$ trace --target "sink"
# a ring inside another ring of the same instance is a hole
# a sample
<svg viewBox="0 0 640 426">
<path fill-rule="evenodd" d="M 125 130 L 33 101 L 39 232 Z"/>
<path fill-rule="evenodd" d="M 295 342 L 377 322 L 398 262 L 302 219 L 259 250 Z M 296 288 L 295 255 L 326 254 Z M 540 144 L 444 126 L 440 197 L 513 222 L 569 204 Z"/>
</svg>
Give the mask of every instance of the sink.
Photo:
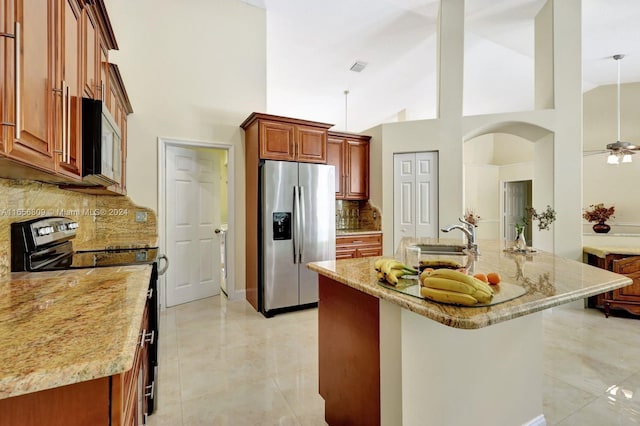
<svg viewBox="0 0 640 426">
<path fill-rule="evenodd" d="M 414 244 L 421 249 L 421 254 L 426 255 L 464 255 L 467 247 L 464 245 L 449 245 L 427 244 Z"/>
</svg>

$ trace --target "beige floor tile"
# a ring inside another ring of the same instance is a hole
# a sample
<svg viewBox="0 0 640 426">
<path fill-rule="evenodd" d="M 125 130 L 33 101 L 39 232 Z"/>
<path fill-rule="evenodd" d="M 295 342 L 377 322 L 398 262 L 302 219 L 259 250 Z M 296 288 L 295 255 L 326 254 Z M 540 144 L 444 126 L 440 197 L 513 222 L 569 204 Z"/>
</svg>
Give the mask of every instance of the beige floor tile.
<svg viewBox="0 0 640 426">
<path fill-rule="evenodd" d="M 268 319 L 258 313 L 244 300 L 228 301 L 225 297 L 218 296 L 166 309 L 161 315 L 159 408 L 149 421 L 150 426 L 234 425 L 291 425 L 324 426 L 324 400 L 318 395 L 317 310 L 311 309 L 278 315 Z M 581 301 L 546 310 L 543 315 L 544 333 L 544 413 L 549 426 L 633 425 L 640 424 L 640 320 L 614 317 L 605 318 L 601 311 L 583 308 Z"/>
<path fill-rule="evenodd" d="M 553 425 L 558 423 L 577 411 L 599 398 L 591 393 L 581 390 L 549 375 L 545 375 L 543 383 L 543 410 L 548 426 Z"/>
<path fill-rule="evenodd" d="M 236 386 L 233 391 L 199 396 L 195 398 L 183 400 L 183 416 L 185 425 L 227 425 L 231 426 L 252 425 L 300 425 L 284 398 L 271 379 L 246 385 Z"/>
</svg>

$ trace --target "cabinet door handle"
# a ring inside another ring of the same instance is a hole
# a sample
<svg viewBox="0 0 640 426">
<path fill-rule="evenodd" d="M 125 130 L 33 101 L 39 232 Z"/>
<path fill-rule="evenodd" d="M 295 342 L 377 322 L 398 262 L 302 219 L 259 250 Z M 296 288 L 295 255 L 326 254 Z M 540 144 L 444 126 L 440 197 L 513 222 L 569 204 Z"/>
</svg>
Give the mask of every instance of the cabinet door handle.
<svg viewBox="0 0 640 426">
<path fill-rule="evenodd" d="M 20 30 L 21 25 L 19 22 L 15 22 L 15 40 L 14 44 L 15 52 L 15 113 L 15 138 L 20 140 L 21 134 L 21 116 L 20 118 L 21 110 L 21 58 L 19 57 L 21 49 L 21 37 Z"/>
<path fill-rule="evenodd" d="M 150 334 L 149 332 L 147 335 L 146 341 L 147 343 L 152 344 L 154 343 L 155 334 L 155 330 L 152 330 Z"/>
<path fill-rule="evenodd" d="M 140 347 L 144 347 L 144 344 L 147 343 L 154 344 L 155 330 L 153 330 L 149 333 L 148 334 L 146 329 L 143 329 L 141 336 L 140 343 Z"/>
<path fill-rule="evenodd" d="M 62 142 L 61 140 L 62 146 L 62 162 L 66 162 L 66 141 L 67 137 L 66 133 L 67 129 L 66 124 L 66 103 L 67 105 L 66 98 L 67 93 L 66 88 L 66 84 L 65 80 L 61 80 L 62 99 L 61 103 L 62 109 Z"/>
<path fill-rule="evenodd" d="M 154 381 L 149 385 L 145 386 L 145 392 L 144 396 L 149 397 L 152 399 L 154 399 L 155 381 Z"/>
<path fill-rule="evenodd" d="M 69 163 L 71 162 L 70 156 L 71 152 L 71 102 L 70 89 L 69 85 L 66 85 L 66 99 L 67 103 L 66 124 L 65 122 L 67 128 L 66 131 L 67 155 L 66 162 Z"/>
</svg>

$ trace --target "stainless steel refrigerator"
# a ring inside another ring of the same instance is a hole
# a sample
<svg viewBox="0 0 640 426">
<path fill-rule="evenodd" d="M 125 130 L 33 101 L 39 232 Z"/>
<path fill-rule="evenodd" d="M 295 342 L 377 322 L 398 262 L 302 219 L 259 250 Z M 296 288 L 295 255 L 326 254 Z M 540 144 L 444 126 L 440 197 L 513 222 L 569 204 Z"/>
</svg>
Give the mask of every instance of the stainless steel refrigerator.
<svg viewBox="0 0 640 426">
<path fill-rule="evenodd" d="M 261 312 L 266 316 L 271 316 L 279 312 L 316 306 L 318 301 L 318 278 L 316 273 L 307 269 L 306 264 L 310 262 L 335 259 L 335 171 L 333 166 L 319 164 L 278 161 L 264 161 L 261 166 L 260 174 L 261 198 L 260 266 L 261 270 L 258 288 Z"/>
</svg>

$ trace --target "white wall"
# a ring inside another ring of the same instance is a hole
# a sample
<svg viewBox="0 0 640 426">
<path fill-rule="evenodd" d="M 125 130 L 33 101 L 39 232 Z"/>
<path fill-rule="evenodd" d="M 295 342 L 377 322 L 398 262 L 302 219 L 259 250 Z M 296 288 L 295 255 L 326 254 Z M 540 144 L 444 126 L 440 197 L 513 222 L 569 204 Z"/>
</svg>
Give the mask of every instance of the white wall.
<svg viewBox="0 0 640 426">
<path fill-rule="evenodd" d="M 484 239 L 495 240 L 499 238 L 500 216 L 500 192 L 499 181 L 500 167 L 488 164 L 466 164 L 464 168 L 465 178 L 465 201 L 464 199 L 465 210 L 471 209 L 480 216 L 481 220 L 476 229 L 476 237 L 480 240 Z"/>
<path fill-rule="evenodd" d="M 600 202 L 616 207 L 615 217 L 608 222 L 612 227 L 612 233 L 622 226 L 628 227 L 627 232 L 640 232 L 640 199 L 636 187 L 640 173 L 640 153 L 633 154 L 633 162 L 629 164 L 611 165 L 606 164 L 606 153 L 584 157 L 583 198 L 583 208 Z M 599 150 L 604 148 L 606 144 L 615 142 L 617 138 L 617 120 L 616 85 L 606 85 L 584 93 L 584 150 Z M 640 87 L 640 83 L 621 84 L 621 139 L 635 144 L 640 144 Z"/>
<path fill-rule="evenodd" d="M 244 153 L 242 132 L 238 125 L 253 111 L 264 111 L 266 106 L 266 14 L 264 10 L 236 0 L 192 0 L 187 2 L 171 0 L 105 0 L 120 50 L 111 52 L 111 61 L 118 64 L 134 110 L 128 121 L 127 189 L 129 195 L 136 203 L 158 211 L 157 186 L 157 137 L 164 137 L 227 144 L 235 147 L 235 163 L 229 166 L 229 172 L 234 174 L 236 191 L 234 209 L 237 218 L 234 243 L 236 288 L 242 287 L 244 280 Z"/>
<path fill-rule="evenodd" d="M 464 33 L 464 9 L 458 1 L 441 3 L 440 66 L 440 119 L 387 124 L 382 125 L 382 158 L 391 158 L 394 152 L 433 150 L 439 151 L 440 167 L 440 219 L 442 223 L 454 220 L 464 212 L 464 199 L 462 141 L 484 134 L 499 132 L 520 135 L 534 142 L 554 132 L 556 137 L 551 136 L 551 151 L 546 143 L 535 148 L 536 162 L 541 164 L 534 168 L 539 197 L 534 194 L 534 205 L 541 204 L 551 197 L 558 216 L 554 232 L 548 234 L 553 241 L 553 248 L 557 254 L 576 259 L 582 259 L 582 235 L 580 222 L 582 199 L 581 187 L 582 183 L 582 122 L 580 21 L 581 5 L 580 0 L 568 0 L 550 3 L 553 13 L 541 17 L 536 22 L 536 30 L 553 34 L 553 55 L 553 81 L 555 109 L 550 109 L 470 117 L 462 117 L 461 99 L 463 94 L 461 70 L 464 57 L 460 39 Z M 384 233 L 392 232 L 393 226 L 392 186 L 393 168 L 384 167 L 382 171 L 383 196 L 382 209 L 383 216 L 382 227 Z M 384 253 L 393 253 L 389 238 L 385 238 Z M 556 162 L 553 158 L 562 158 L 562 162 Z"/>
</svg>

